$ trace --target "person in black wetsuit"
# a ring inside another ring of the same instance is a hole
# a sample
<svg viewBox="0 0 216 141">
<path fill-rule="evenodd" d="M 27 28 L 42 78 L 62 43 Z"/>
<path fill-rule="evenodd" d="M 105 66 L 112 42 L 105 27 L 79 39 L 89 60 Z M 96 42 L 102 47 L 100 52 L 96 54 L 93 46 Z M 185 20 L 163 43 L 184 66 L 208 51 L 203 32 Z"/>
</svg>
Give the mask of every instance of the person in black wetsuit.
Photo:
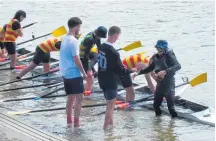
<svg viewBox="0 0 216 141">
<path fill-rule="evenodd" d="M 176 72 L 177 71 L 181 69 L 181 66 L 172 50 L 168 49 L 168 42 L 165 40 L 158 40 L 156 45 L 155 46 L 158 52 L 151 57 L 149 66 L 146 68 L 142 70 L 137 74 L 134 75 L 136 75 L 145 74 L 154 71 L 156 75 L 157 79 L 157 84 L 155 94 L 154 103 L 153 105 L 155 110 L 156 116 L 160 116 L 162 113 L 160 107 L 164 97 L 166 98 L 167 102 L 168 109 L 172 117 L 177 117 L 177 114 L 174 107 L 175 86 L 175 80 L 174 76 Z"/>
</svg>

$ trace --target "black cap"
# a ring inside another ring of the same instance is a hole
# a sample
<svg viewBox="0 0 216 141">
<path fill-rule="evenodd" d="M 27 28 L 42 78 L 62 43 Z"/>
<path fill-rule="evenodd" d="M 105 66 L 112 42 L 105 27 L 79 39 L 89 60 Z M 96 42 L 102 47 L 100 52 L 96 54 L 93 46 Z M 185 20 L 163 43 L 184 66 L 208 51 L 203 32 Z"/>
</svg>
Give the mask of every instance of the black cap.
<svg viewBox="0 0 216 141">
<path fill-rule="evenodd" d="M 106 27 L 102 26 L 99 26 L 95 31 L 96 36 L 103 38 L 106 38 L 107 36 L 107 31 Z"/>
</svg>

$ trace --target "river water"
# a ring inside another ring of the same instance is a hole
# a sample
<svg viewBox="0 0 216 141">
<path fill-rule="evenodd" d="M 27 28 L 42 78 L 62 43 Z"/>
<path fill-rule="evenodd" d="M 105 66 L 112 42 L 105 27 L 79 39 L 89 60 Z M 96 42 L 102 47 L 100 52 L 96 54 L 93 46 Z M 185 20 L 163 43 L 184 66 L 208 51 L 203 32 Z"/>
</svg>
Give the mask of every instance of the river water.
<svg viewBox="0 0 216 141">
<path fill-rule="evenodd" d="M 158 39 L 164 39 L 168 41 L 170 46 L 174 51 L 183 68 L 176 74 L 177 83 L 181 83 L 181 77 L 187 77 L 191 79 L 197 75 L 204 72 L 208 72 L 208 82 L 199 86 L 189 89 L 181 96 L 186 99 L 215 109 L 215 100 L 214 102 L 215 93 L 214 84 L 215 86 L 214 47 L 215 34 L 214 23 L 215 12 L 214 5 L 214 1 L 90 1 L 33 1 L 0 1 L 0 25 L 7 23 L 19 7 L 27 12 L 27 18 L 23 21 L 22 26 L 36 20 L 38 24 L 26 29 L 24 38 L 18 40 L 18 42 L 30 39 L 33 32 L 36 37 L 50 32 L 61 25 L 67 26 L 67 20 L 71 17 L 75 16 L 80 17 L 83 22 L 81 32 L 84 35 L 101 25 L 108 27 L 116 25 L 121 27 L 122 33 L 116 45 L 119 48 L 138 40 L 142 41 L 143 47 L 129 52 L 121 51 L 121 58 L 143 51 L 147 51 L 150 55 L 155 52 L 154 45 Z M 51 132 L 71 140 L 107 140 L 109 141 L 116 140 L 174 141 L 210 141 L 215 139 L 214 134 L 214 128 L 196 123 L 178 119 L 173 120 L 168 116 L 164 116 L 160 118 L 155 118 L 153 112 L 145 109 L 132 111 L 121 111 L 115 112 L 115 125 L 114 129 L 104 132 L 102 128 L 104 116 L 92 116 L 94 114 L 104 110 L 104 107 L 96 108 L 84 109 L 82 114 L 81 125 L 79 129 L 68 128 L 65 122 L 65 111 L 60 111 L 41 113 L 37 113 L 18 117 L 24 121 L 44 130 Z M 15 110 L 58 107 L 65 106 L 65 98 L 58 98 L 60 99 L 41 100 L 37 102 L 28 101 L 7 103 L 2 106 Z M 2 98 L 11 97 L 16 97 L 31 96 L 35 94 L 34 91 L 25 90 L 23 91 L 16 91 L 16 93 L 6 93 L 0 95 Z M 86 99 L 84 103 L 87 104 L 103 101 L 103 96 L 94 96 L 96 98 Z M 1 74 L 1 82 L 11 79 L 5 76 L 15 76 L 7 71 Z M 44 40 L 44 38 L 33 42 L 27 48 L 34 50 L 37 44 Z M 145 83 L 144 77 L 141 77 L 136 80 L 140 83 Z"/>
</svg>

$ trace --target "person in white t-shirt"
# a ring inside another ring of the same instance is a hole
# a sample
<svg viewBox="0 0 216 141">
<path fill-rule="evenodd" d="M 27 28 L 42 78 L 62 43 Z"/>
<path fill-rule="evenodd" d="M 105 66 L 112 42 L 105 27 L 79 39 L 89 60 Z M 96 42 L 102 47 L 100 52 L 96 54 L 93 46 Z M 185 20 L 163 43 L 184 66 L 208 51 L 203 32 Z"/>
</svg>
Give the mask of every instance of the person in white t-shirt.
<svg viewBox="0 0 216 141">
<path fill-rule="evenodd" d="M 79 32 L 82 22 L 78 17 L 74 17 L 70 19 L 69 19 L 68 23 L 69 31 L 67 35 L 62 38 L 62 40 L 60 50 L 60 71 L 62 75 L 64 82 L 65 91 L 68 96 L 66 108 L 67 116 L 67 122 L 68 124 L 72 124 L 72 119 L 73 104 L 74 106 L 74 127 L 78 127 L 80 126 L 79 119 L 82 106 L 83 97 L 84 89 L 83 78 L 86 80 L 87 76 L 83 68 L 79 55 L 79 46 L 78 41 L 75 37 L 79 34 Z M 82 78 L 81 74 L 82 72 L 83 76 Z"/>
</svg>

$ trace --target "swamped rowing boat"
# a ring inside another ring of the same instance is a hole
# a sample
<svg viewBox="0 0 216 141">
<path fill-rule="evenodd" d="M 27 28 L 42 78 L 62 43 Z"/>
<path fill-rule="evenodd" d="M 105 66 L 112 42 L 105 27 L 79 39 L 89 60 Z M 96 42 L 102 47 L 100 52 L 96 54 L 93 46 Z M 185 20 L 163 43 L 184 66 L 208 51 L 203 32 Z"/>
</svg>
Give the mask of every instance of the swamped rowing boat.
<svg viewBox="0 0 216 141">
<path fill-rule="evenodd" d="M 215 126 L 215 118 L 211 111 L 209 107 L 198 104 L 181 98 L 179 95 L 180 95 L 185 92 L 185 91 L 188 87 L 188 85 L 186 85 L 181 88 L 177 88 L 176 92 L 177 91 L 175 99 L 175 107 L 178 114 L 179 118 L 183 118 L 192 121 L 197 122 L 208 125 L 213 126 Z M 154 110 L 153 105 L 153 98 L 149 99 L 148 100 L 148 101 L 143 102 L 138 105 L 138 106 L 149 109 L 150 110 Z M 161 109 L 164 113 L 169 115 L 169 113 L 166 102 L 163 102 L 161 108 Z M 142 89 L 137 89 L 138 92 L 143 93 L 147 93 Z"/>
</svg>

